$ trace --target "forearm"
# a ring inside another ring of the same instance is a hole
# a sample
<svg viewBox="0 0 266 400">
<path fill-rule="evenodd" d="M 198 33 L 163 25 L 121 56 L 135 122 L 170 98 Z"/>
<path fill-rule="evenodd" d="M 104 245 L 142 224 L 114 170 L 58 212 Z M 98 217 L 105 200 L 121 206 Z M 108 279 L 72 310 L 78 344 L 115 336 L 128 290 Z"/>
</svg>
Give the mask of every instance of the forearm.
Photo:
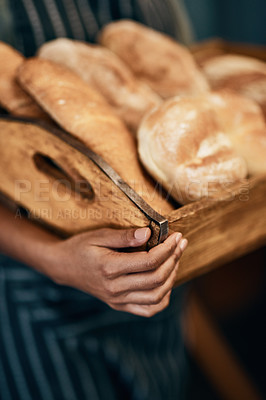
<svg viewBox="0 0 266 400">
<path fill-rule="evenodd" d="M 50 258 L 52 254 L 50 250 L 53 244 L 60 240 L 54 235 L 24 218 L 17 217 L 2 205 L 0 205 L 0 252 L 1 252 L 32 267 L 49 276 L 51 276 L 51 271 L 49 271 Z"/>
<path fill-rule="evenodd" d="M 136 250 L 148 241 L 151 233 L 149 228 L 117 230 L 113 229 L 100 229 L 75 235 L 68 239 L 62 240 L 27 220 L 16 217 L 10 212 L 0 205 L 0 250 L 8 255 L 29 265 L 46 275 L 56 282 L 73 287 L 96 297 L 115 309 L 143 316 L 151 316 L 160 311 L 168 305 L 171 291 L 175 283 L 180 258 L 187 245 L 187 239 L 181 239 L 182 235 L 178 233 L 173 234 L 164 242 L 147 252 Z M 120 250 L 134 247 L 136 251 L 129 253 Z"/>
</svg>

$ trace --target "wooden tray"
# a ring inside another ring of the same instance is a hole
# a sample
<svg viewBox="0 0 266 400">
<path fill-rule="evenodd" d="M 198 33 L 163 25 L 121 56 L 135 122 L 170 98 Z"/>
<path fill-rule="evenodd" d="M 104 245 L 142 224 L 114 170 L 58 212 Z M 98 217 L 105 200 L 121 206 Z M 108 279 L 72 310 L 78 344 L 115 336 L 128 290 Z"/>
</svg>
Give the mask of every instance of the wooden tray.
<svg viewBox="0 0 266 400">
<path fill-rule="evenodd" d="M 218 38 L 213 38 L 215 39 L 208 40 L 194 44 L 190 47 L 191 52 L 199 65 L 206 60 L 215 56 L 225 54 L 233 54 L 244 55 L 250 57 L 254 57 L 266 62 L 266 47 L 259 45 L 252 45 L 248 44 L 227 42 L 223 40 Z"/>
<path fill-rule="evenodd" d="M 54 135 L 44 124 L 35 124 L 25 121 L 10 121 L 0 119 L 0 167 L 3 171 L 0 182 L 0 190 L 5 197 L 30 210 L 34 217 L 51 226 L 56 231 L 69 235 L 88 229 L 110 226 L 115 228 L 137 226 L 150 226 L 154 232 L 150 245 L 154 245 L 166 235 L 166 224 L 168 220 L 169 231 L 181 231 L 189 241 L 189 245 L 181 261 L 177 284 L 181 283 L 241 256 L 266 244 L 266 176 L 256 176 L 237 184 L 218 194 L 216 200 L 204 200 L 181 207 L 167 215 L 161 216 L 156 213 L 120 179 L 115 173 L 108 175 L 105 170 L 106 164 L 88 157 L 89 150 L 84 154 L 84 147 L 75 140 L 59 131 Z M 220 41 L 214 41 L 192 48 L 198 61 L 212 53 L 234 51 L 235 47 Z M 62 184 L 57 188 L 62 195 L 66 194 L 68 199 L 63 201 L 55 197 L 47 199 L 47 187 L 37 193 L 33 182 L 43 180 L 50 189 L 58 179 L 66 180 L 67 185 Z M 75 183 L 80 180 L 87 182 L 84 189 L 77 191 Z M 250 54 L 248 50 L 241 46 L 241 54 Z M 254 53 L 259 58 L 260 49 L 253 48 Z M 72 210 L 74 214 L 64 215 L 64 210 Z M 20 187 L 16 193 L 16 187 L 18 180 Z M 32 182 L 31 188 L 27 187 L 29 181 Z M 55 211 L 57 218 L 52 218 Z M 17 163 L 11 163 L 15 158 Z"/>
<path fill-rule="evenodd" d="M 103 159 L 88 149 L 83 144 L 63 130 L 39 121 L 5 115 L 0 116 L 0 169 L 5 172 L 1 175 L 0 186 L 3 201 L 15 207 L 17 216 L 27 213 L 29 218 L 44 224 L 63 236 L 69 236 L 90 229 L 95 229 L 109 226 L 115 228 L 128 228 L 134 226 L 143 227 L 149 225 L 154 232 L 148 244 L 150 248 L 166 238 L 168 233 L 168 220 L 155 211 L 131 188 L 120 177 Z"/>
</svg>

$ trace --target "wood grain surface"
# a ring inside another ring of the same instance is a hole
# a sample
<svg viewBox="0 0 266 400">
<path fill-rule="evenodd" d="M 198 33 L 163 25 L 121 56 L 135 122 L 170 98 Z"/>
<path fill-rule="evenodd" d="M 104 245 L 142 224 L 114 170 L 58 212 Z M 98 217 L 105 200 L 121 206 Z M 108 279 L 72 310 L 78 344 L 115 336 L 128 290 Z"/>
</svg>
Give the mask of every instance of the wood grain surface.
<svg viewBox="0 0 266 400">
<path fill-rule="evenodd" d="M 253 178 L 245 180 L 242 184 L 235 184 L 224 193 L 220 193 L 216 200 L 206 200 L 187 205 L 173 212 L 168 216 L 170 231 L 178 231 L 182 232 L 184 236 L 188 238 L 189 245 L 181 260 L 177 284 L 184 282 L 210 270 L 233 260 L 261 246 L 266 244 L 266 176 L 258 176 Z"/>
<path fill-rule="evenodd" d="M 1 175 L 0 186 L 0 191 L 9 198 L 14 200 L 17 204 L 29 210 L 32 218 L 41 220 L 63 233 L 70 235 L 89 229 L 104 227 L 124 228 L 134 226 L 142 227 L 149 225 L 149 220 L 101 170 L 89 159 L 83 154 L 56 136 L 40 126 L 24 122 L 9 121 L 0 119 L 0 147 L 1 151 L 0 162 Z"/>
</svg>

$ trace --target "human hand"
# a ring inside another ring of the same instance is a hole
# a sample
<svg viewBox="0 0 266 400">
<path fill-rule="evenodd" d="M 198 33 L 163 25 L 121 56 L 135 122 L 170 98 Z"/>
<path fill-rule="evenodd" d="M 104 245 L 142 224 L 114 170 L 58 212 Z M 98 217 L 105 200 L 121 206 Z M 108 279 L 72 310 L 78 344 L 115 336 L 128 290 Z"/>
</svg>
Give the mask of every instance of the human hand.
<svg viewBox="0 0 266 400">
<path fill-rule="evenodd" d="M 121 249 L 140 247 L 147 242 L 151 233 L 149 228 L 119 230 L 111 229 L 101 229 L 76 235 L 66 240 L 56 242 L 50 246 L 49 259 L 53 279 L 58 283 L 74 287 L 94 296 L 108 304 L 111 308 L 142 316 L 150 317 L 159 312 L 168 306 L 171 292 L 176 279 L 180 258 L 187 245 L 187 240 L 182 238 L 181 233 L 175 233 L 168 237 L 164 243 L 160 244 L 149 251 L 122 252 Z"/>
</svg>

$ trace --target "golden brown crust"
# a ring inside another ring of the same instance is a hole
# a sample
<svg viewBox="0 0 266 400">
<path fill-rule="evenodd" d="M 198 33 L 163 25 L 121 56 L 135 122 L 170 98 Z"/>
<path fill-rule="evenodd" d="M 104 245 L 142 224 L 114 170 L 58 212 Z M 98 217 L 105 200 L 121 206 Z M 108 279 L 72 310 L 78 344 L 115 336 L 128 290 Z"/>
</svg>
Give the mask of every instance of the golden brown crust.
<svg viewBox="0 0 266 400">
<path fill-rule="evenodd" d="M 156 105 L 158 105 L 161 101 L 160 97 L 145 84 L 137 80 L 122 60 L 109 50 L 101 46 L 92 45 L 64 38 L 60 38 L 44 44 L 38 51 L 38 56 L 61 64 L 71 69 L 92 87 L 101 93 L 117 114 L 127 125 L 133 132 L 135 132 L 144 114 Z"/>
<path fill-rule="evenodd" d="M 147 169 L 179 202 L 186 203 L 206 197 L 210 198 L 217 197 L 217 191 L 225 188 L 230 184 L 245 177 L 247 173 L 247 168 L 244 159 L 235 151 L 222 123 L 217 117 L 215 107 L 216 99 L 212 99 L 210 93 L 196 97 L 190 98 L 174 98 L 167 101 L 149 114 L 142 123 L 138 132 L 140 158 Z"/>
<path fill-rule="evenodd" d="M 16 81 L 16 74 L 17 68 L 24 62 L 24 57 L 18 52 L 10 46 L 0 41 L 0 105 L 14 115 L 34 118 L 47 119 L 47 116 L 40 108 L 19 86 Z"/>
<path fill-rule="evenodd" d="M 204 62 L 202 66 L 204 72 L 212 88 L 215 90 L 226 88 L 230 89 L 257 102 L 261 107 L 265 117 L 266 115 L 266 63 L 263 62 L 250 57 L 229 54 L 227 55 L 222 55 L 214 57 Z"/>
<path fill-rule="evenodd" d="M 234 92 L 226 89 L 211 93 L 209 98 L 218 119 L 231 141 L 233 146 L 237 153 L 244 157 L 247 163 L 249 174 L 253 175 L 262 173 L 266 173 L 266 126 L 262 111 L 257 103 Z"/>
<path fill-rule="evenodd" d="M 166 213 L 173 208 L 155 192 L 148 179 L 144 175 L 138 160 L 136 147 L 134 139 L 122 122 L 113 112 L 102 96 L 71 71 L 59 65 L 43 59 L 34 58 L 26 60 L 19 70 L 18 77 L 21 84 L 52 117 L 60 126 L 83 142 L 92 150 L 104 158 L 128 184 L 132 186 L 149 204 L 160 212 Z"/>
<path fill-rule="evenodd" d="M 119 56 L 131 69 L 136 76 L 147 84 L 156 92 L 164 98 L 167 98 L 178 95 L 191 95 L 198 94 L 208 91 L 208 86 L 207 81 L 197 67 L 195 62 L 192 56 L 187 49 L 167 36 L 135 22 L 126 20 L 111 23 L 104 28 L 99 38 L 101 44 L 107 47 Z"/>
</svg>

